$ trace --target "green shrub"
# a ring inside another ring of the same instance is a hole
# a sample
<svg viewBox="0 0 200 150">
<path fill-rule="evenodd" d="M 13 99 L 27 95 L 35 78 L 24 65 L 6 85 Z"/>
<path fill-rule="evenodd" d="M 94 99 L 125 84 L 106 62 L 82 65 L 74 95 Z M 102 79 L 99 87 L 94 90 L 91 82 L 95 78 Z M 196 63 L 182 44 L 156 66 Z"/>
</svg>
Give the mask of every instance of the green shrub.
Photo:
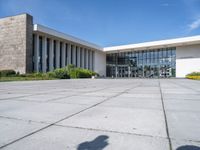
<svg viewBox="0 0 200 150">
<path fill-rule="evenodd" d="M 70 77 L 66 68 L 60 68 L 53 71 L 55 73 L 55 77 L 61 79 L 69 79 Z"/>
<path fill-rule="evenodd" d="M 196 80 L 200 80 L 200 72 L 193 72 L 191 73 L 186 75 L 186 78 Z"/>
<path fill-rule="evenodd" d="M 0 70 L 0 75 L 1 77 L 14 76 L 16 75 L 16 72 L 14 70 L 8 69 L 10 70 Z"/>
<path fill-rule="evenodd" d="M 186 76 L 186 78 L 196 80 L 200 80 L 200 76 Z"/>
<path fill-rule="evenodd" d="M 56 78 L 56 76 L 55 72 L 48 72 L 47 75 L 49 78 Z"/>
<path fill-rule="evenodd" d="M 91 78 L 93 76 L 98 75 L 94 72 L 86 69 L 80 68 L 76 68 L 72 65 L 68 66 L 67 68 L 70 78 Z"/>
<path fill-rule="evenodd" d="M 200 76 L 200 72 L 193 72 L 189 74 L 186 75 L 189 76 Z"/>
</svg>

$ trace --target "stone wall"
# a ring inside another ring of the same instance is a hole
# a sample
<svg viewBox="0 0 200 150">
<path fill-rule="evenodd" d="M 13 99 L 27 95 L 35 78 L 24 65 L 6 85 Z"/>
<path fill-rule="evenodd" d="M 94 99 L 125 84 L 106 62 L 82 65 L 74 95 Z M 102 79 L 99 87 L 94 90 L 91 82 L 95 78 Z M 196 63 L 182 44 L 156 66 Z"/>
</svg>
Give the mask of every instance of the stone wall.
<svg viewBox="0 0 200 150">
<path fill-rule="evenodd" d="M 33 25 L 33 21 L 32 16 L 31 16 L 27 14 L 23 14 L 21 15 L 13 16 L 0 19 L 0 70 L 7 69 L 13 69 L 18 72 L 23 73 L 31 72 L 32 70 L 32 39 Z"/>
</svg>

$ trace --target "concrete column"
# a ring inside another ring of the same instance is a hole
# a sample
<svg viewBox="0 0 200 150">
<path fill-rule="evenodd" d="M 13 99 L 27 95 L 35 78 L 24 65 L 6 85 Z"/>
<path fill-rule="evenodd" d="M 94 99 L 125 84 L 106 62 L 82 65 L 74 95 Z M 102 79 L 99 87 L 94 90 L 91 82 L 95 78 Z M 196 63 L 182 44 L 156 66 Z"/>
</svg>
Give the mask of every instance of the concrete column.
<svg viewBox="0 0 200 150">
<path fill-rule="evenodd" d="M 94 55 L 95 57 L 94 53 L 96 52 L 92 51 L 92 71 L 94 71 L 94 63 L 95 61 L 94 60 Z"/>
<path fill-rule="evenodd" d="M 53 51 L 54 48 L 53 39 L 50 39 L 49 52 L 49 70 L 52 71 L 54 70 L 53 61 L 53 54 L 54 56 Z"/>
<path fill-rule="evenodd" d="M 82 59 L 81 66 L 83 68 L 85 68 L 84 63 L 85 59 L 84 58 L 85 54 L 85 50 L 86 49 L 82 48 L 82 57 L 81 55 Z"/>
<path fill-rule="evenodd" d="M 45 73 L 46 71 L 47 66 L 46 68 L 47 65 L 46 63 L 47 57 L 47 38 L 46 37 L 42 37 L 42 72 Z"/>
<path fill-rule="evenodd" d="M 71 45 L 72 44 L 68 43 L 67 52 L 68 53 L 67 56 L 67 65 L 71 64 Z"/>
<path fill-rule="evenodd" d="M 73 56 L 73 63 L 72 61 L 73 65 L 77 66 L 76 65 L 76 46 L 74 44 L 73 49 L 73 53 L 72 58 Z"/>
<path fill-rule="evenodd" d="M 65 66 L 67 66 L 68 62 L 68 57 L 67 59 L 68 55 L 67 57 L 68 53 L 68 46 L 65 42 Z"/>
<path fill-rule="evenodd" d="M 90 69 L 90 49 L 88 49 L 88 69 Z"/>
<path fill-rule="evenodd" d="M 92 51 L 90 51 L 90 65 L 89 63 L 90 67 L 90 70 L 92 70 Z"/>
<path fill-rule="evenodd" d="M 56 41 L 56 68 L 60 68 L 60 41 Z"/>
<path fill-rule="evenodd" d="M 63 41 L 62 48 L 62 55 L 61 53 L 62 59 L 62 68 L 66 66 L 65 63 L 66 56 L 65 58 L 66 54 L 66 45 Z"/>
<path fill-rule="evenodd" d="M 80 47 L 78 47 L 77 50 L 77 67 L 81 68 L 79 67 L 81 67 L 80 64 Z"/>
<path fill-rule="evenodd" d="M 39 61 L 39 58 L 38 60 L 39 56 L 39 35 L 35 34 L 34 37 L 35 38 L 34 41 L 34 72 L 39 72 L 39 63 L 38 65 Z"/>
<path fill-rule="evenodd" d="M 88 64 L 88 49 L 86 49 L 85 53 L 86 51 L 86 69 L 89 69 Z"/>
</svg>

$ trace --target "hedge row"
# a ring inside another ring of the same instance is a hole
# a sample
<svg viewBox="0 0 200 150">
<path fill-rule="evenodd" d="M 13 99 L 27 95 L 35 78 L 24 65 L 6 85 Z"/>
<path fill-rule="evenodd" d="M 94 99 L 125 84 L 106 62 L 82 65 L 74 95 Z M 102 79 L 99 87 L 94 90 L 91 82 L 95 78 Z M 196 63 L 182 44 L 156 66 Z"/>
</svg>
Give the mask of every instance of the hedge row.
<svg viewBox="0 0 200 150">
<path fill-rule="evenodd" d="M 193 72 L 191 73 L 187 75 L 186 74 L 186 78 L 190 79 L 199 80 L 200 80 L 200 72 Z"/>
<path fill-rule="evenodd" d="M 92 71 L 85 69 L 81 68 L 77 68 L 73 65 L 68 65 L 67 67 L 63 68 L 55 69 L 54 71 L 45 73 L 39 73 L 23 74 L 15 74 L 17 73 L 13 70 L 4 70 L 0 71 L 0 76 L 3 77 L 10 77 L 14 76 L 25 77 L 36 78 L 49 79 L 54 78 L 63 79 L 67 79 L 74 78 L 72 79 L 79 78 L 91 78 L 93 76 L 98 75 L 98 74 Z"/>
<path fill-rule="evenodd" d="M 60 68 L 55 70 L 52 72 L 46 73 L 51 77 L 59 78 L 61 79 L 78 78 L 91 78 L 93 76 L 98 75 L 94 72 L 86 69 L 81 68 L 77 68 L 73 65 L 68 65 L 68 66 L 64 68 Z"/>
<path fill-rule="evenodd" d="M 200 80 L 200 76 L 186 76 L 186 78 L 196 80 Z"/>
<path fill-rule="evenodd" d="M 14 76 L 16 75 L 16 72 L 13 70 L 0 70 L 0 77 Z"/>
</svg>

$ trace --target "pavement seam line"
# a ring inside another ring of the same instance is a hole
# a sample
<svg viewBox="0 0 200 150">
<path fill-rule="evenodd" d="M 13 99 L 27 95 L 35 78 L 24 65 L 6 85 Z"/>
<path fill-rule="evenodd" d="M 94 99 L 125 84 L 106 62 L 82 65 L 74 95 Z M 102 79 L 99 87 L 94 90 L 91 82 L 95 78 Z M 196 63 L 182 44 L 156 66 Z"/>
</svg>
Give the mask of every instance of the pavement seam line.
<svg viewBox="0 0 200 150">
<path fill-rule="evenodd" d="M 83 112 L 90 109 L 95 107 L 107 101 L 120 95 L 125 93 L 130 90 L 140 86 L 140 84 L 137 85 L 131 88 L 129 88 L 111 97 L 109 97 L 105 99 L 100 102 L 95 104 L 80 111 L 70 115 L 59 120 L 44 127 L 39 129 L 24 136 L 22 136 L 22 137 L 12 141 L 0 147 L 0 149 L 4 148 L 21 140 L 34 134 L 39 132 L 52 126 L 57 124 L 58 123 L 62 121 L 70 118 Z"/>
<path fill-rule="evenodd" d="M 172 150 L 172 145 L 171 140 L 169 134 L 168 124 L 167 119 L 165 108 L 163 97 L 162 91 L 161 87 L 160 80 L 158 80 L 159 82 L 159 86 L 161 98 L 162 105 L 164 116 L 166 129 L 167 137 L 169 144 L 169 149 Z"/>
<path fill-rule="evenodd" d="M 174 81 L 170 81 L 171 83 L 177 85 L 181 87 L 185 87 L 184 88 L 192 90 L 196 92 L 200 93 L 200 91 L 197 90 L 184 85 L 183 85 L 176 83 L 172 82 Z"/>
<path fill-rule="evenodd" d="M 165 137 L 156 136 L 150 135 L 141 134 L 126 132 L 122 132 L 111 130 L 106 130 L 102 129 L 104 130 L 100 129 L 88 128 L 73 126 L 64 125 L 63 125 L 56 124 L 52 126 L 55 126 L 67 128 L 71 128 L 84 130 L 95 131 L 99 131 L 112 133 L 123 134 L 127 135 L 128 134 L 129 135 L 142 136 L 146 137 L 155 138 L 168 139 Z"/>
</svg>

